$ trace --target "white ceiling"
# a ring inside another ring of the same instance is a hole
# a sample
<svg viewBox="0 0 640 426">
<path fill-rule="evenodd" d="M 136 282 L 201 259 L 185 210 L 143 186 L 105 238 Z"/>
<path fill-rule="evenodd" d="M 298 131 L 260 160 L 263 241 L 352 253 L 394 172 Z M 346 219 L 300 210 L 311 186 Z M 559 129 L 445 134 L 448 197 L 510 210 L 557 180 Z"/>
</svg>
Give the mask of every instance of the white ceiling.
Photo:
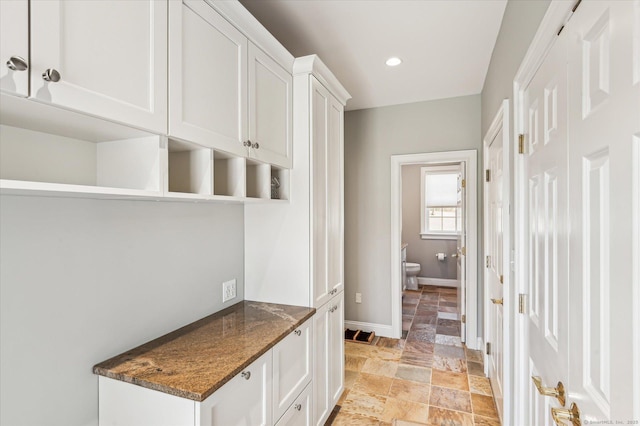
<svg viewBox="0 0 640 426">
<path fill-rule="evenodd" d="M 351 110 L 475 94 L 481 91 L 506 4 L 505 0 L 239 0 L 295 57 L 316 53 L 324 61 L 353 97 L 347 104 L 347 109 Z M 403 60 L 403 64 L 392 68 L 385 65 L 385 60 L 396 55 Z"/>
</svg>

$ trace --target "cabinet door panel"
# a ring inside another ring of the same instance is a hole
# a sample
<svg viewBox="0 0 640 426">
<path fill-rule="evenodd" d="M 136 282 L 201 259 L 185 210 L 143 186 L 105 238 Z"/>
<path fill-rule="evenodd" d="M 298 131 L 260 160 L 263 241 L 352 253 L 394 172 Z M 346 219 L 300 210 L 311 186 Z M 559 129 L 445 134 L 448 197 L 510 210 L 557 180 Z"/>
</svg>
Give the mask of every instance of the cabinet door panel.
<svg viewBox="0 0 640 426">
<path fill-rule="evenodd" d="M 329 98 L 328 119 L 327 170 L 327 201 L 328 205 L 327 214 L 328 250 L 328 289 L 337 292 L 343 291 L 343 172 L 343 106 L 331 95 Z"/>
<path fill-rule="evenodd" d="M 251 142 L 260 144 L 258 149 L 252 149 L 251 156 L 263 161 L 291 169 L 292 163 L 291 151 L 292 147 L 292 76 L 276 62 L 255 46 L 249 43 L 249 69 L 248 73 L 249 83 L 249 138 Z"/>
<path fill-rule="evenodd" d="M 341 292 L 332 299 L 329 304 L 333 310 L 330 317 L 330 339 L 329 343 L 330 353 L 330 367 L 328 370 L 330 377 L 329 381 L 330 385 L 329 391 L 330 409 L 332 410 L 342 394 L 344 386 L 344 314 L 344 293 Z"/>
<path fill-rule="evenodd" d="M 196 419 L 196 424 L 203 426 L 234 425 L 241 426 L 259 426 L 272 424 L 271 398 L 272 378 L 272 352 L 268 351 L 242 372 L 250 372 L 250 377 L 247 379 L 240 374 L 233 378 L 200 404 Z"/>
<path fill-rule="evenodd" d="M 313 334 L 312 321 L 308 321 L 301 326 L 276 345 L 273 349 L 273 373 L 274 381 L 273 385 L 274 419 L 279 419 L 312 378 L 312 342 Z"/>
<path fill-rule="evenodd" d="M 170 1 L 170 59 L 169 63 L 170 97 L 172 101 L 170 105 L 169 131 L 170 135 L 239 155 L 247 154 L 241 143 L 246 140 L 247 94 L 247 39 L 235 28 L 203 1 L 188 1 L 181 2 Z"/>
<path fill-rule="evenodd" d="M 291 405 L 289 408 L 276 424 L 276 426 L 310 426 L 313 424 L 312 419 L 312 408 L 311 404 L 312 398 L 312 387 L 310 384 Z"/>
<path fill-rule="evenodd" d="M 0 1 L 0 89 L 5 92 L 22 96 L 28 96 L 28 86 L 29 70 L 12 70 L 6 66 L 7 61 L 12 57 L 16 56 L 25 60 L 28 65 L 29 57 L 29 27 L 29 14 L 28 9 L 29 5 L 27 0 L 15 0 L 13 1 Z"/>
<path fill-rule="evenodd" d="M 37 0 L 31 2 L 31 96 L 43 101 L 162 133 L 166 132 L 167 88 L 167 2 L 162 0 L 120 1 Z M 60 75 L 59 82 L 46 82 L 41 75 L 48 69 L 56 69 Z"/>
<path fill-rule="evenodd" d="M 330 337 L 331 318 L 330 302 L 317 309 L 314 318 L 314 366 L 313 389 L 313 421 L 314 425 L 323 426 L 332 409 L 329 393 L 330 393 L 330 378 L 329 374 L 330 362 L 330 348 L 328 344 Z"/>
</svg>

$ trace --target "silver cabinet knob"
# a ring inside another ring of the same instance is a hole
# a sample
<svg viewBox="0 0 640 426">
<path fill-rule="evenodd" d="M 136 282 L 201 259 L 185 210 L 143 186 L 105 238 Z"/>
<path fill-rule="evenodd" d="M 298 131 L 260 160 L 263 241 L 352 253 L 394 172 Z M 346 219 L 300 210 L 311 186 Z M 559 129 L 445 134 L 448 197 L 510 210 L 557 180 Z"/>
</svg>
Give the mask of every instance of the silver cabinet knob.
<svg viewBox="0 0 640 426">
<path fill-rule="evenodd" d="M 251 148 L 249 147 L 252 147 L 252 144 L 250 140 L 246 140 L 248 141 L 243 142 L 243 146 Z"/>
<path fill-rule="evenodd" d="M 301 330 L 295 330 L 294 332 L 297 336 L 301 336 L 301 332 L 302 334 Z"/>
<path fill-rule="evenodd" d="M 45 81 L 52 82 L 57 82 L 61 79 L 60 73 L 56 70 L 52 68 L 48 68 L 42 75 L 42 77 Z"/>
<path fill-rule="evenodd" d="M 241 375 L 241 376 L 246 379 L 244 380 L 249 380 L 251 376 L 251 372 L 249 371 L 244 371 L 246 372 L 242 372 Z"/>
<path fill-rule="evenodd" d="M 297 404 L 294 406 L 295 410 L 300 411 L 301 411 L 302 407 L 302 405 L 301 404 Z"/>
<path fill-rule="evenodd" d="M 259 149 L 259 143 L 255 142 L 257 143 L 252 144 L 251 147 L 255 149 Z"/>
<path fill-rule="evenodd" d="M 28 69 L 28 65 L 26 61 L 22 57 L 18 56 L 13 56 L 6 62 L 6 66 L 10 69 L 14 71 L 23 71 Z"/>
</svg>

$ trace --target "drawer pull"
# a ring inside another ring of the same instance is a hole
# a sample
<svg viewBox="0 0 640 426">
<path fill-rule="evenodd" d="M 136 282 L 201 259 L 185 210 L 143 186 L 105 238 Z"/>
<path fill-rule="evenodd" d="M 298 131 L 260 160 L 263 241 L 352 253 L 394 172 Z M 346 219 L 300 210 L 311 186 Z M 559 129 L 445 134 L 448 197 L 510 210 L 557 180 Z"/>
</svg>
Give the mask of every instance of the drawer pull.
<svg viewBox="0 0 640 426">
<path fill-rule="evenodd" d="M 294 332 L 297 336 L 301 336 L 302 333 L 301 330 L 295 330 Z"/>
<path fill-rule="evenodd" d="M 241 376 L 246 379 L 244 380 L 249 380 L 251 376 L 251 372 L 249 371 L 244 371 L 246 372 L 242 372 L 241 375 Z"/>
<path fill-rule="evenodd" d="M 295 410 L 300 411 L 301 411 L 302 407 L 302 405 L 301 404 L 297 404 L 294 406 Z"/>
</svg>

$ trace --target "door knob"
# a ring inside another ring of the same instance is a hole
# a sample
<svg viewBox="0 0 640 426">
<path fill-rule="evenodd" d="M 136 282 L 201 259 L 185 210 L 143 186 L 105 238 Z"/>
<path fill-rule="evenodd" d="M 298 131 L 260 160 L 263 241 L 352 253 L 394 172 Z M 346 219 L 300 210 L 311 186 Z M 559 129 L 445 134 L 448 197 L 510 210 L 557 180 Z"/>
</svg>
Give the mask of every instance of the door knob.
<svg viewBox="0 0 640 426">
<path fill-rule="evenodd" d="M 61 79 L 60 73 L 56 70 L 52 68 L 48 68 L 42 75 L 42 77 L 45 81 L 52 82 L 57 82 Z"/>
<path fill-rule="evenodd" d="M 565 421 L 569 421 L 574 426 L 581 426 L 580 414 L 578 407 L 575 403 L 572 403 L 569 409 L 561 408 L 551 408 L 551 413 L 556 425 L 561 426 L 565 425 Z"/>
<path fill-rule="evenodd" d="M 542 395 L 556 397 L 560 404 L 564 407 L 566 402 L 565 395 L 565 389 L 563 383 L 559 381 L 555 388 L 547 387 L 543 387 L 541 377 L 537 376 L 532 376 L 532 379 L 538 391 Z"/>
<path fill-rule="evenodd" d="M 496 299 L 492 298 L 491 299 L 492 303 L 495 304 L 503 305 L 503 298 Z"/>
<path fill-rule="evenodd" d="M 28 66 L 27 62 L 22 57 L 18 56 L 13 56 L 6 62 L 6 66 L 10 69 L 14 71 L 22 71 L 27 70 Z"/>
<path fill-rule="evenodd" d="M 241 377 L 245 378 L 245 380 L 249 380 L 251 376 L 251 372 L 250 371 L 246 371 L 241 373 Z"/>
</svg>

